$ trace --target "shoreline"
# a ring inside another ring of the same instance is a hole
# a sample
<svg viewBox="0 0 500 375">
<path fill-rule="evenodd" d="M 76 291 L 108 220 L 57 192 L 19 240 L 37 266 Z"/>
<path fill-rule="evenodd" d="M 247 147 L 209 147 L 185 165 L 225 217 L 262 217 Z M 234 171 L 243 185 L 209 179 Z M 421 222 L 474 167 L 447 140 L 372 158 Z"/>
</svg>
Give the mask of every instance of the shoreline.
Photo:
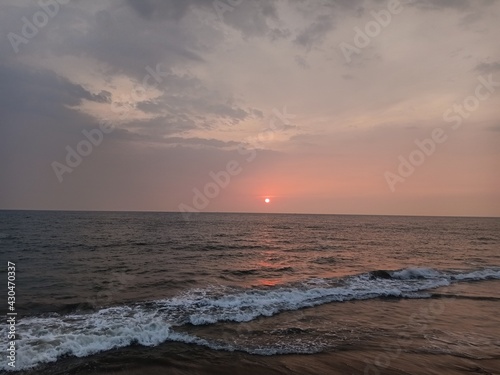
<svg viewBox="0 0 500 375">
<path fill-rule="evenodd" d="M 431 298 L 394 300 L 386 299 L 333 303 L 284 313 L 244 323 L 225 323 L 203 326 L 188 326 L 180 331 L 210 340 L 227 332 L 231 332 L 235 339 L 249 333 L 265 336 L 268 327 L 279 327 L 280 323 L 296 327 L 287 336 L 298 335 L 298 339 L 309 333 L 307 328 L 300 328 L 302 324 L 322 320 L 322 327 L 318 334 L 318 339 L 327 338 L 321 336 L 322 330 L 330 329 L 329 335 L 337 335 L 335 348 L 314 354 L 290 354 L 258 355 L 237 351 L 216 350 L 198 345 L 169 341 L 154 347 L 135 345 L 110 350 L 82 358 L 71 357 L 61 358 L 56 362 L 48 363 L 31 370 L 7 373 L 19 375 L 91 375 L 196 374 L 201 375 L 224 374 L 302 374 L 306 375 L 339 374 L 485 374 L 499 374 L 500 364 L 500 317 L 494 315 L 500 304 L 498 299 L 487 300 L 472 298 Z M 471 286 L 466 294 L 473 296 L 497 285 L 497 280 Z M 342 327 L 346 332 L 357 329 L 357 339 L 343 337 L 337 327 Z M 234 326 L 241 326 L 240 331 L 230 331 Z"/>
<path fill-rule="evenodd" d="M 190 344 L 164 343 L 161 349 L 165 356 L 163 359 L 148 359 L 146 354 L 138 358 L 142 349 L 131 347 L 85 358 L 67 358 L 30 371 L 10 372 L 11 374 L 26 375 L 70 375 L 74 374 L 87 375 L 141 375 L 145 374 L 158 375 L 168 374 L 183 375 L 213 375 L 217 374 L 226 375 L 238 374 L 242 375 L 267 374 L 273 375 L 298 374 L 310 375 L 333 374 L 385 374 L 389 375 L 410 374 L 420 375 L 429 374 L 499 374 L 500 358 L 492 359 L 477 359 L 453 356 L 446 354 L 401 353 L 391 358 L 389 365 L 370 363 L 369 358 L 377 358 L 386 353 L 383 349 L 343 350 L 313 354 L 295 354 L 264 356 L 252 355 L 241 352 L 220 352 Z"/>
</svg>

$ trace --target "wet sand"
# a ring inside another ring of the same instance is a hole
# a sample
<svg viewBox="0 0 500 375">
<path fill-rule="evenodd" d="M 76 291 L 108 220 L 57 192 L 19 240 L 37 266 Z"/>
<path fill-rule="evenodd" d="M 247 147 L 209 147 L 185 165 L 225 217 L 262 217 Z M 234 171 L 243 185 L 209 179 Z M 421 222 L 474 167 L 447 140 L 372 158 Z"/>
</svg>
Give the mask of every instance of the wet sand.
<svg viewBox="0 0 500 375">
<path fill-rule="evenodd" d="M 289 355 L 262 357 L 239 353 L 215 352 L 202 348 L 194 348 L 189 345 L 177 344 L 166 344 L 163 349 L 165 354 L 164 359 L 152 358 L 148 359 L 146 355 L 135 356 L 132 349 L 121 351 L 115 355 L 107 354 L 105 359 L 91 358 L 80 360 L 73 360 L 68 363 L 58 363 L 52 367 L 40 370 L 30 374 L 89 374 L 102 375 L 106 374 L 127 375 L 161 374 L 186 375 L 239 374 L 243 375 L 266 374 L 305 374 L 309 375 L 326 374 L 466 374 L 500 374 L 500 358 L 492 359 L 482 359 L 464 358 L 442 354 L 427 354 L 405 353 L 392 357 L 382 350 L 358 349 L 310 355 Z M 387 366 L 376 366 L 369 358 L 391 358 Z"/>
</svg>

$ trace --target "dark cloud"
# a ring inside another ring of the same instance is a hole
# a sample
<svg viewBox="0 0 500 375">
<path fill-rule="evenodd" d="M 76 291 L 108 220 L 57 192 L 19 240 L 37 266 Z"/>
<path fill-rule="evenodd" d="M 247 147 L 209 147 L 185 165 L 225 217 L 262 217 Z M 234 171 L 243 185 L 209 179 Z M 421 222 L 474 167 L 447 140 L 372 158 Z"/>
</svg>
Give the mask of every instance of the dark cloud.
<svg viewBox="0 0 500 375">
<path fill-rule="evenodd" d="M 81 104 L 82 100 L 87 100 L 102 103 L 110 102 L 110 93 L 105 91 L 95 94 L 88 91 L 80 85 L 72 83 L 66 79 L 61 77 L 50 71 L 40 69 L 38 70 L 23 65 L 11 66 L 5 64 L 0 66 L 0 81 L 2 85 L 0 92 L 0 106 L 2 114 L 5 116 L 9 113 L 31 113 L 42 114 L 53 117 L 58 117 L 63 113 L 66 117 L 72 110 L 67 107 L 73 107 Z"/>
<path fill-rule="evenodd" d="M 463 10 L 469 8 L 470 4 L 470 0 L 421 0 L 417 1 L 413 1 L 409 3 L 423 9 L 444 9 L 448 8 L 450 9 Z"/>
<path fill-rule="evenodd" d="M 316 42 L 323 40 L 326 34 L 333 29 L 333 21 L 328 15 L 322 15 L 317 17 L 316 21 L 310 25 L 298 34 L 295 39 L 294 42 L 306 48 L 307 49 L 311 49 Z"/>
<path fill-rule="evenodd" d="M 415 0 L 411 0 L 407 2 L 413 6 L 423 9 L 432 10 L 436 10 L 453 9 L 459 11 L 468 11 L 472 9 L 476 9 L 480 8 L 487 7 L 499 1 L 497 0 Z"/>
<path fill-rule="evenodd" d="M 460 21 L 459 25 L 463 27 L 468 27 L 474 24 L 478 23 L 482 20 L 483 16 L 481 13 L 477 12 L 471 12 L 473 13 L 466 14 Z"/>
<path fill-rule="evenodd" d="M 127 131 L 120 136 L 123 138 L 137 140 L 137 137 L 145 137 L 150 140 L 156 139 L 160 139 L 165 136 L 176 134 L 180 134 L 199 128 L 200 126 L 192 117 L 186 114 L 175 115 L 167 114 L 148 120 L 135 120 L 129 123 L 130 126 L 123 126 L 123 130 Z"/>
<path fill-rule="evenodd" d="M 246 109 L 242 107 L 229 98 L 225 98 L 219 93 L 208 89 L 202 85 L 200 81 L 191 77 L 185 77 L 185 79 L 180 79 L 176 78 L 169 81 L 176 81 L 173 86 L 166 85 L 161 96 L 152 101 L 142 102 L 137 105 L 137 108 L 149 114 L 161 116 L 154 122 L 165 118 L 165 123 L 172 124 L 176 124 L 177 131 L 190 130 L 197 128 L 212 128 L 214 123 L 226 123 L 234 125 L 250 117 L 261 118 L 263 115 L 261 111 L 250 108 Z M 185 126 L 183 130 L 179 125 Z"/>
<path fill-rule="evenodd" d="M 100 62 L 102 71 L 111 81 L 114 76 L 124 75 L 139 82 L 159 65 L 162 77 L 155 87 L 163 93 L 155 101 L 138 102 L 137 108 L 154 117 L 150 120 L 128 122 L 122 132 L 116 132 L 112 137 L 135 139 L 134 135 L 149 137 L 161 137 L 181 133 L 198 128 L 213 128 L 217 122 L 235 124 L 250 116 L 258 116 L 259 110 L 245 109 L 230 99 L 206 87 L 204 83 L 193 74 L 174 73 L 172 69 L 185 68 L 205 63 L 202 56 L 209 48 L 211 43 L 219 41 L 217 32 L 210 33 L 208 29 L 198 33 L 171 19 L 184 16 L 190 6 L 199 6 L 216 15 L 211 2 L 203 1 L 152 1 L 138 2 L 126 1 L 127 7 L 112 6 L 94 13 L 69 5 L 65 9 L 64 16 L 56 16 L 21 52 L 25 61 L 32 65 L 18 65 L 16 69 L 6 68 L 15 66 L 16 57 L 14 53 L 1 55 L 0 59 L 3 63 L 0 78 L 3 85 L 0 95 L 4 99 L 0 105 L 7 108 L 3 113 L 26 111 L 53 116 L 64 117 L 64 123 L 80 124 L 82 119 L 95 125 L 96 120 L 74 109 L 85 100 L 101 103 L 111 103 L 113 98 L 109 91 L 103 90 L 92 92 L 47 70 L 35 70 L 31 66 L 36 64 L 35 56 L 50 54 L 57 57 L 78 56 Z M 40 10 L 36 5 L 26 8 L 7 6 L 18 18 Z M 3 30 L 15 29 L 19 22 L 11 21 L 3 11 L 1 17 Z M 273 18 L 273 7 L 261 3 L 260 12 Z M 73 27 L 86 22 L 87 28 Z"/>
<path fill-rule="evenodd" d="M 165 20 L 178 21 L 184 17 L 190 9 L 195 7 L 204 11 L 205 16 L 209 18 L 217 17 L 219 21 L 241 32 L 244 37 L 251 37 L 268 35 L 273 38 L 282 38 L 289 35 L 289 31 L 277 28 L 272 28 L 267 24 L 267 19 L 271 19 L 278 20 L 278 15 L 274 0 L 254 0 L 250 1 L 246 0 L 233 4 L 227 1 L 222 1 L 222 9 L 218 11 L 214 0 L 146 0 L 142 1 L 126 0 L 127 5 L 143 18 L 149 20 Z"/>
<path fill-rule="evenodd" d="M 224 149 L 235 148 L 240 143 L 232 141 L 223 141 L 211 138 L 191 137 L 185 137 L 170 135 L 167 134 L 178 134 L 187 130 L 189 125 L 185 124 L 175 124 L 165 117 L 163 118 L 145 122 L 137 122 L 136 127 L 142 129 L 139 131 L 131 131 L 125 128 L 115 128 L 107 137 L 114 140 L 120 140 L 161 145 L 172 146 L 199 147 L 208 147 Z"/>
<path fill-rule="evenodd" d="M 494 73 L 500 71 L 500 62 L 496 61 L 498 62 L 490 62 L 492 63 L 483 62 L 477 65 L 475 69 L 477 71 L 482 74 L 487 74 Z"/>
<path fill-rule="evenodd" d="M 274 41 L 282 39 L 288 39 L 292 35 L 291 31 L 287 29 L 271 28 L 270 28 L 267 34 L 267 35 L 270 39 L 270 40 Z"/>
<path fill-rule="evenodd" d="M 244 38 L 261 37 L 269 37 L 272 39 L 287 37 L 290 32 L 285 28 L 274 28 L 269 21 L 278 21 L 278 13 L 275 5 L 275 1 L 256 0 L 250 1 L 244 0 L 230 10 L 223 12 L 220 16 L 222 22 L 240 32 Z"/>
<path fill-rule="evenodd" d="M 107 23 L 101 22 L 96 16 L 88 15 L 87 21 L 93 26 L 84 32 L 71 26 L 76 23 L 81 21 L 82 15 L 77 12 L 64 18 L 65 25 L 59 24 L 59 38 L 58 43 L 53 42 L 49 45 L 52 53 L 62 56 L 80 54 L 108 64 L 109 73 L 125 73 L 140 80 L 147 74 L 146 67 L 149 66 L 153 67 L 160 62 L 167 68 L 181 64 L 195 64 L 204 63 L 202 55 L 204 48 L 200 47 L 197 36 L 190 31 L 174 22 L 168 21 L 161 23 L 148 22 L 143 19 L 135 17 L 127 11 L 120 9 L 109 9 L 110 17 L 115 18 L 116 22 Z"/>
<path fill-rule="evenodd" d="M 213 0 L 138 0 L 126 0 L 126 3 L 141 16 L 147 19 L 167 19 L 178 20 L 183 17 L 191 6 L 212 7 Z"/>
<path fill-rule="evenodd" d="M 486 130 L 494 132 L 500 132 L 500 124 L 496 125 L 493 125 L 486 128 Z"/>
<path fill-rule="evenodd" d="M 235 108 L 230 105 L 222 103 L 218 103 L 220 104 L 211 105 L 207 107 L 210 113 L 217 115 L 221 117 L 230 119 L 236 122 L 241 121 L 248 117 L 248 113 L 244 110 L 240 108 Z"/>
<path fill-rule="evenodd" d="M 294 57 L 295 62 L 301 67 L 305 69 L 310 69 L 310 66 L 307 61 L 304 57 L 298 55 Z"/>
<path fill-rule="evenodd" d="M 360 6 L 364 3 L 364 0 L 326 0 L 322 2 L 321 1 L 322 6 L 325 6 L 334 8 L 340 10 L 348 10 L 352 11 L 353 10 L 357 11 Z"/>
<path fill-rule="evenodd" d="M 163 140 L 164 143 L 181 145 L 198 146 L 210 147 L 219 148 L 226 148 L 238 146 L 239 143 L 231 141 L 227 142 L 215 139 L 207 139 L 195 137 L 191 138 L 171 137 Z"/>
</svg>

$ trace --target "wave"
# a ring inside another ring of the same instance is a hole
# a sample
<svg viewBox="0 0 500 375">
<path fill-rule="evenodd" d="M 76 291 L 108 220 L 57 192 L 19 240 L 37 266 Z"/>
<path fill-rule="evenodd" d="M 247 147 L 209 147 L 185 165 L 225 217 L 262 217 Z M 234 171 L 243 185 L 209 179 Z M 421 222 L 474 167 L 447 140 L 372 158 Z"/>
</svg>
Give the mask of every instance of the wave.
<svg viewBox="0 0 500 375">
<path fill-rule="evenodd" d="M 493 279 L 500 279 L 500 270 L 484 269 L 486 270 L 479 270 L 466 273 L 462 273 L 451 275 L 451 280 L 462 281 L 475 281 Z"/>
<path fill-rule="evenodd" d="M 275 347 L 247 348 L 212 342 L 182 333 L 175 332 L 175 328 L 186 324 L 197 325 L 213 324 L 219 322 L 247 322 L 260 317 L 268 317 L 279 313 L 328 303 L 376 298 L 433 298 L 432 294 L 422 292 L 454 283 L 493 279 L 500 279 L 500 270 L 487 269 L 464 272 L 444 272 L 426 268 L 409 268 L 395 271 L 380 270 L 344 278 L 312 279 L 297 283 L 266 288 L 247 289 L 231 287 L 213 286 L 202 289 L 194 289 L 173 298 L 107 308 L 91 312 L 80 311 L 39 317 L 24 317 L 17 322 L 17 357 L 16 370 L 28 369 L 42 363 L 52 362 L 65 355 L 81 357 L 112 349 L 137 344 L 145 346 L 155 346 L 166 341 L 177 341 L 205 346 L 219 350 L 243 350 L 255 354 L 278 354 L 297 352 L 315 352 L 320 347 Z M 5 325 L 0 330 L 0 336 L 7 337 L 7 329 Z M 0 370 L 12 370 L 4 362 Z"/>
<path fill-rule="evenodd" d="M 261 267 L 263 268 L 255 269 L 230 270 L 224 270 L 223 269 L 222 274 L 227 274 L 235 276 L 240 276 L 257 275 L 269 273 L 275 273 L 292 272 L 295 270 L 291 267 Z"/>
<path fill-rule="evenodd" d="M 227 274 L 238 276 L 255 275 L 259 273 L 259 270 L 257 269 L 248 269 L 244 270 L 226 270 L 222 271 L 222 273 Z"/>
<path fill-rule="evenodd" d="M 12 235 L 8 233 L 2 233 L 4 232 L 0 233 L 0 240 L 15 239 L 18 237 Z"/>
<path fill-rule="evenodd" d="M 333 256 L 329 256 L 327 257 L 319 257 L 311 261 L 314 263 L 319 264 L 333 264 L 337 263 L 338 259 L 338 258 Z"/>
</svg>

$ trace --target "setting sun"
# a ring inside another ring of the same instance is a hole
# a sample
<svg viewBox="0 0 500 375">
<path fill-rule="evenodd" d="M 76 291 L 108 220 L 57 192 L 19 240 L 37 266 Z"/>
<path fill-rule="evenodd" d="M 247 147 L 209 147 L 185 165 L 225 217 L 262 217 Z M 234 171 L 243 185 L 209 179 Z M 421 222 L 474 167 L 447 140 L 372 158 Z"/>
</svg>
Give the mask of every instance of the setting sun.
<svg viewBox="0 0 500 375">
<path fill-rule="evenodd" d="M 270 199 L 269 198 L 265 198 L 264 202 L 265 200 L 265 203 L 270 203 Z"/>
</svg>

